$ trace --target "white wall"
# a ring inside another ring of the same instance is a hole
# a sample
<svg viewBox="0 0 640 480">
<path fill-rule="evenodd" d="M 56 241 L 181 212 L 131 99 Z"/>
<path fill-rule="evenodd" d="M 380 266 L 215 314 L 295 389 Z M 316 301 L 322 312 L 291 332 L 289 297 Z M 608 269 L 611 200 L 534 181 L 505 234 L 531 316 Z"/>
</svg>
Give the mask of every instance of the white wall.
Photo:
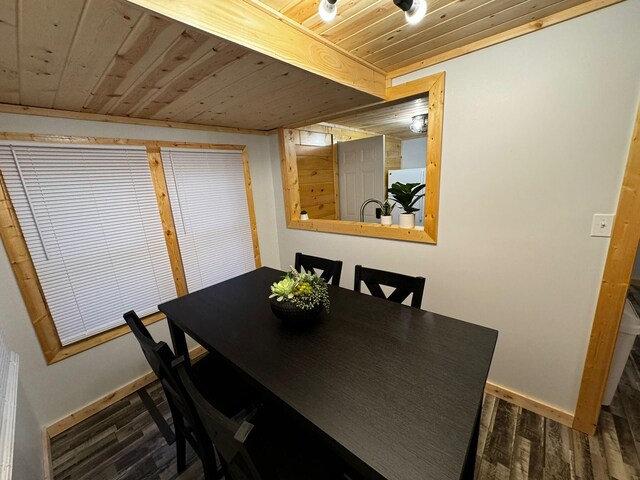
<svg viewBox="0 0 640 480">
<path fill-rule="evenodd" d="M 138 345 L 132 335 L 126 335 L 47 367 L 32 327 L 4 249 L 0 247 L 0 326 L 5 332 L 8 344 L 20 355 L 21 365 L 20 372 L 25 393 L 31 404 L 38 422 L 42 425 L 48 425 L 149 371 L 148 366 Z M 264 136 L 225 134 L 211 132 L 58 119 L 19 115 L 0 114 L 0 131 L 147 139 L 236 144 L 247 145 L 251 171 L 261 255 L 263 264 L 269 266 L 279 266 L 280 262 L 275 226 L 274 197 L 269 151 L 269 138 Z M 166 324 L 162 320 L 149 328 L 155 338 L 170 342 Z"/>
<path fill-rule="evenodd" d="M 42 445 L 42 429 L 36 418 L 32 407 L 24 391 L 21 380 L 18 390 L 16 420 L 16 429 L 14 443 L 12 478 L 18 480 L 38 480 L 43 478 Z"/>
<path fill-rule="evenodd" d="M 405 169 L 408 168 L 425 168 L 427 151 L 427 139 L 426 136 L 424 137 L 407 140 L 403 140 L 401 143 L 401 168 Z"/>
<path fill-rule="evenodd" d="M 344 261 L 342 285 L 351 288 L 355 263 L 427 277 L 424 309 L 494 328 L 500 332 L 489 380 L 569 411 L 574 410 L 609 239 L 589 237 L 592 213 L 615 212 L 640 92 L 640 0 L 631 0 L 450 61 L 403 79 L 403 81 L 443 70 L 446 74 L 439 241 L 437 246 L 285 229 L 281 190 L 277 190 L 280 256 L 283 266 L 290 264 L 297 250 Z M 281 185 L 276 141 L 271 140 L 274 185 Z"/>
</svg>

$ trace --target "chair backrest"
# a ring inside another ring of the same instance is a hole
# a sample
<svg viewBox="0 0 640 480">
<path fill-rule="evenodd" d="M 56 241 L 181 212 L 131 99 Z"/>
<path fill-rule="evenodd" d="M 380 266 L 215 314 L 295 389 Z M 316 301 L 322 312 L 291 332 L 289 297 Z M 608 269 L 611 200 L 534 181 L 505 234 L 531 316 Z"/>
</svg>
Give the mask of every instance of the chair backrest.
<svg viewBox="0 0 640 480">
<path fill-rule="evenodd" d="M 123 317 L 135 336 L 146 358 L 155 374 L 160 380 L 164 373 L 162 366 L 163 359 L 170 364 L 173 354 L 167 344 L 163 342 L 158 343 L 154 341 L 150 333 L 137 314 L 133 311 L 129 311 L 123 315 Z M 166 349 L 160 345 L 164 343 Z"/>
<path fill-rule="evenodd" d="M 155 342 L 141 320 L 134 311 L 128 311 L 123 316 L 139 343 L 146 358 L 152 369 L 162 384 L 174 421 L 174 428 L 181 429 L 189 442 L 197 449 L 198 444 L 209 439 L 201 426 L 196 410 L 180 379 L 172 367 L 172 363 L 176 358 L 168 345 L 163 341 Z"/>
<path fill-rule="evenodd" d="M 212 406 L 200 392 L 193 382 L 186 362 L 184 357 L 180 357 L 171 364 L 174 369 L 197 411 L 206 431 L 213 442 L 224 466 L 223 470 L 234 480 L 261 480 L 261 477 L 245 445 L 247 439 L 253 428 L 251 423 L 244 421 L 239 424 L 226 416 Z"/>
<path fill-rule="evenodd" d="M 315 273 L 315 269 L 319 269 L 323 271 L 321 275 L 320 275 L 326 282 L 339 287 L 342 267 L 342 261 L 338 260 L 331 260 L 319 257 L 307 255 L 297 252 L 295 258 L 295 268 L 300 272 L 302 267 L 307 272 L 311 272 Z"/>
<path fill-rule="evenodd" d="M 412 294 L 411 306 L 417 308 L 421 308 L 422 299 L 426 280 L 424 277 L 416 277 L 380 270 L 364 267 L 360 265 L 356 265 L 355 270 L 354 291 L 361 292 L 361 284 L 363 281 L 373 296 L 386 299 L 398 303 L 402 303 L 408 296 Z M 381 285 L 389 286 L 396 289 L 387 297 L 383 291 Z"/>
</svg>

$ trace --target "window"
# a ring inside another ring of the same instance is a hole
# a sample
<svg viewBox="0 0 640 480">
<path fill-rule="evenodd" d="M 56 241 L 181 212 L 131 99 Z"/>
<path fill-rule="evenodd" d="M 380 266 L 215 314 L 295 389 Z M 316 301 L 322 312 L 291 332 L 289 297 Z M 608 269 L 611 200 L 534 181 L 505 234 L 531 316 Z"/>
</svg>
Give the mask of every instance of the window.
<svg viewBox="0 0 640 480">
<path fill-rule="evenodd" d="M 29 146 L 5 146 L 0 146 L 0 166 L 62 345 L 67 345 L 122 324 L 122 314 L 133 308 L 142 316 L 154 313 L 159 303 L 175 298 L 176 293 L 146 154 L 145 147 Z"/>
<path fill-rule="evenodd" d="M 157 311 L 157 305 L 187 291 L 193 291 L 259 267 L 260 260 L 248 164 L 244 146 L 194 144 L 97 138 L 55 137 L 3 133 L 4 143 L 0 145 L 0 233 L 33 325 L 48 363 L 53 363 L 130 331 L 121 318 L 125 311 L 135 309 L 147 324 L 164 317 Z"/>
<path fill-rule="evenodd" d="M 172 209 L 188 290 L 194 291 L 255 269 L 248 203 L 244 188 L 245 180 L 241 152 L 163 148 L 161 152 L 164 163 L 169 197 L 172 201 Z"/>
</svg>

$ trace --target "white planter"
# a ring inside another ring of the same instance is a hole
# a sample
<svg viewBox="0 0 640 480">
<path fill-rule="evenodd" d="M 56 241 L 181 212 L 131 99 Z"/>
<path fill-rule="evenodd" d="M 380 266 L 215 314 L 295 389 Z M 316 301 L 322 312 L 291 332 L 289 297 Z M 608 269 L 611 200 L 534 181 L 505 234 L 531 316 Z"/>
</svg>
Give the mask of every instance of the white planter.
<svg viewBox="0 0 640 480">
<path fill-rule="evenodd" d="M 392 216 L 390 215 L 382 215 L 380 218 L 381 222 L 380 220 L 381 225 L 392 225 Z"/>
<path fill-rule="evenodd" d="M 305 213 L 300 215 L 300 219 L 304 221 L 309 220 L 309 218 L 308 214 Z"/>
<path fill-rule="evenodd" d="M 413 213 L 401 213 L 399 216 L 399 224 L 400 228 L 411 229 L 415 228 L 415 214 Z"/>
</svg>

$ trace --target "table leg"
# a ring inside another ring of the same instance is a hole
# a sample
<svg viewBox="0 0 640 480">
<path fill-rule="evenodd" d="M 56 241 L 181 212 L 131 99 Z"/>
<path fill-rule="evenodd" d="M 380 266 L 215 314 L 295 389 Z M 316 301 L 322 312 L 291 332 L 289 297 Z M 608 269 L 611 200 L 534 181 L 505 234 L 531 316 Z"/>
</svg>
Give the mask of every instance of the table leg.
<svg viewBox="0 0 640 480">
<path fill-rule="evenodd" d="M 473 434 L 467 453 L 461 479 L 468 480 L 473 480 L 475 476 L 475 472 L 477 453 L 479 438 L 481 414 L 482 414 L 482 403 L 481 403 L 476 416 Z"/>
<path fill-rule="evenodd" d="M 177 326 L 172 322 L 170 318 L 167 318 L 174 351 L 176 357 L 184 356 L 187 362 L 190 362 L 189 354 L 187 346 L 185 333 Z"/>
</svg>

